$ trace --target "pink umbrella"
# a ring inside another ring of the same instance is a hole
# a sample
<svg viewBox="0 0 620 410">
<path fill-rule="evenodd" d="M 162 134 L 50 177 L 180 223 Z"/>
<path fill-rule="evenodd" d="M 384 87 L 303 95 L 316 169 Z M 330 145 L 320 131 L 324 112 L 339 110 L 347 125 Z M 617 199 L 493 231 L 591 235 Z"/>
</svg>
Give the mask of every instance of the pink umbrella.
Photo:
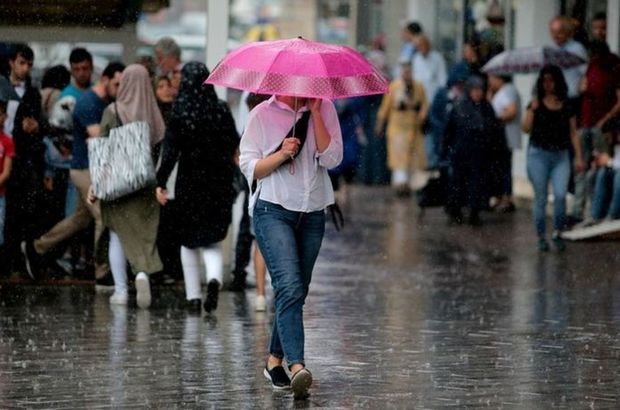
<svg viewBox="0 0 620 410">
<path fill-rule="evenodd" d="M 357 96 L 386 93 L 388 89 L 388 81 L 362 55 L 350 47 L 326 44 L 307 40 L 300 37 L 294 39 L 258 42 L 247 44 L 232 52 L 219 62 L 206 81 L 206 83 L 244 90 L 262 94 L 272 94 L 314 98 L 336 99 Z"/>
</svg>

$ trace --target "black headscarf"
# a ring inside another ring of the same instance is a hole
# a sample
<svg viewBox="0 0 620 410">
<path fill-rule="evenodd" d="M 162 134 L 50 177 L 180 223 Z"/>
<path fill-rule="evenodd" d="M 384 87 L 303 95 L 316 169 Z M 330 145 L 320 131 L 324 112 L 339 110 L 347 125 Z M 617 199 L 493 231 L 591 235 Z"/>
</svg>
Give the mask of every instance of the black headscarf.
<svg viewBox="0 0 620 410">
<path fill-rule="evenodd" d="M 185 149 L 195 155 L 199 155 L 205 149 L 209 158 L 202 158 L 208 162 L 210 157 L 214 166 L 223 158 L 232 164 L 232 159 L 239 142 L 239 138 L 232 115 L 228 106 L 224 101 L 219 100 L 213 86 L 203 84 L 210 73 L 204 64 L 197 62 L 186 63 L 181 72 L 182 78 L 177 97 L 173 105 L 168 128 L 163 158 L 158 175 L 158 182 L 160 186 L 164 185 L 181 151 Z"/>
<path fill-rule="evenodd" d="M 187 134 L 195 134 L 194 130 L 199 129 L 205 130 L 200 134 L 208 138 L 226 136 L 232 133 L 236 135 L 234 123 L 230 121 L 230 111 L 226 103 L 219 100 L 213 86 L 209 84 L 203 84 L 210 73 L 204 64 L 197 62 L 186 63 L 181 72 L 182 77 L 177 98 L 174 103 L 172 110 L 171 120 L 176 122 Z"/>
</svg>

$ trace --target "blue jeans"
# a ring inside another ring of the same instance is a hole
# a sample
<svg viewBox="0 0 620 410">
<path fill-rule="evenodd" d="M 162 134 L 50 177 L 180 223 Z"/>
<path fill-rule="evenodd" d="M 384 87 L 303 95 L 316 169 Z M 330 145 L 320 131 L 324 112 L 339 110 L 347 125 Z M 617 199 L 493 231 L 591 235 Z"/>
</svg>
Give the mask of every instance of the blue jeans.
<svg viewBox="0 0 620 410">
<path fill-rule="evenodd" d="M 6 210 L 6 199 L 4 196 L 0 196 L 0 246 L 4 245 L 4 232 L 5 228 Z"/>
<path fill-rule="evenodd" d="M 531 145 L 528 150 L 527 159 L 527 170 L 528 176 L 533 186 L 535 196 L 534 201 L 534 220 L 537 233 L 539 237 L 544 237 L 546 230 L 546 208 L 549 182 L 551 182 L 554 199 L 554 227 L 556 231 L 560 231 L 564 229 L 565 225 L 566 205 L 566 198 L 571 171 L 570 157 L 568 150 L 556 151 L 545 150 Z"/>
<path fill-rule="evenodd" d="M 597 171 L 594 193 L 592 200 L 592 218 L 596 220 L 603 219 L 606 215 L 613 219 L 620 219 L 620 171 L 609 168 L 602 168 Z"/>
<path fill-rule="evenodd" d="M 575 190 L 575 198 L 572 213 L 573 216 L 579 219 L 583 218 L 587 200 L 589 195 L 589 185 L 588 170 L 583 171 L 575 174 L 574 178 Z M 579 134 L 582 146 L 583 160 L 588 167 L 592 160 L 592 150 L 599 150 L 603 137 L 600 130 L 595 128 L 583 128 Z"/>
<path fill-rule="evenodd" d="M 258 199 L 253 216 L 256 239 L 270 274 L 275 297 L 275 314 L 269 351 L 274 357 L 285 358 L 289 367 L 295 364 L 304 364 L 304 341 L 303 308 L 308 291 L 314 265 L 320 249 L 325 228 L 325 216 L 324 211 L 305 213 L 289 211 L 279 205 Z"/>
<path fill-rule="evenodd" d="M 439 152 L 441 141 L 441 137 L 437 132 L 431 131 L 430 133 L 424 136 L 424 144 L 427 162 L 427 167 L 431 169 L 437 169 L 439 166 Z"/>
</svg>

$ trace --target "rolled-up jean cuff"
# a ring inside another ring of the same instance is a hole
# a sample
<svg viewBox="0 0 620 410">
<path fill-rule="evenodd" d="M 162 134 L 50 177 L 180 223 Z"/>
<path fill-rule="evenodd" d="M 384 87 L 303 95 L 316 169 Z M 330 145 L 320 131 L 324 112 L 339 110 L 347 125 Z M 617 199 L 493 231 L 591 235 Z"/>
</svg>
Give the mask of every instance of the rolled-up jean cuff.
<svg viewBox="0 0 620 410">
<path fill-rule="evenodd" d="M 270 352 L 270 355 L 278 359 L 282 360 L 284 359 L 284 355 L 277 353 Z"/>
</svg>

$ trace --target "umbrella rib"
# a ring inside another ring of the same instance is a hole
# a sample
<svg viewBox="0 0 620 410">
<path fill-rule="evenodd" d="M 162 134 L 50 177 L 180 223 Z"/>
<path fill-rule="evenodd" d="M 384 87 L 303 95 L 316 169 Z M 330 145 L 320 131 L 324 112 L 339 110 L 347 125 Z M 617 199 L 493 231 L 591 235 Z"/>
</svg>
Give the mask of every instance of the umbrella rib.
<svg viewBox="0 0 620 410">
<path fill-rule="evenodd" d="M 259 85 L 259 87 L 257 87 L 257 91 L 260 90 L 268 75 L 272 74 L 271 72 L 271 68 L 274 66 L 276 61 L 280 55 L 284 50 L 285 49 L 280 49 L 282 50 L 279 50 L 266 71 L 266 74 L 261 81 Z M 286 48 L 290 47 L 288 46 L 288 44 Z"/>
</svg>

